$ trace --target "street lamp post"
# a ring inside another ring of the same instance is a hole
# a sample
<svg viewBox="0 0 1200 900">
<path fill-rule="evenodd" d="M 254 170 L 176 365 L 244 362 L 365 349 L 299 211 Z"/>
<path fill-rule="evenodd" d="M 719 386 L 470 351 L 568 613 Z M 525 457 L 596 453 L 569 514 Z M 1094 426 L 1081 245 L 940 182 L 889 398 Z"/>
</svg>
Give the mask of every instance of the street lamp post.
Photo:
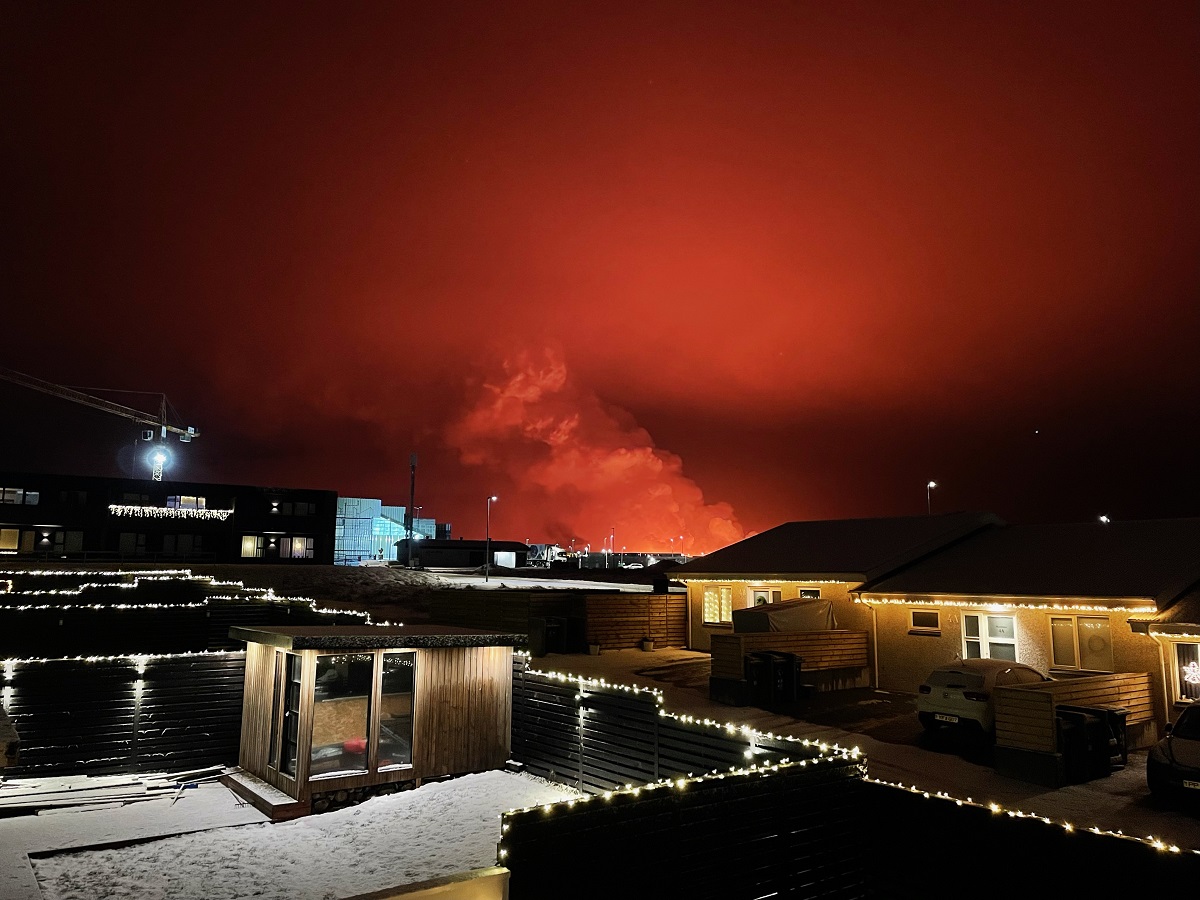
<svg viewBox="0 0 1200 900">
<path fill-rule="evenodd" d="M 931 490 L 937 487 L 937 483 L 931 480 L 926 484 L 927 496 L 927 515 L 931 515 Z"/>
<path fill-rule="evenodd" d="M 490 508 L 492 503 L 499 499 L 494 495 L 487 498 L 486 509 L 485 549 L 485 582 L 489 581 L 490 567 Z"/>
</svg>

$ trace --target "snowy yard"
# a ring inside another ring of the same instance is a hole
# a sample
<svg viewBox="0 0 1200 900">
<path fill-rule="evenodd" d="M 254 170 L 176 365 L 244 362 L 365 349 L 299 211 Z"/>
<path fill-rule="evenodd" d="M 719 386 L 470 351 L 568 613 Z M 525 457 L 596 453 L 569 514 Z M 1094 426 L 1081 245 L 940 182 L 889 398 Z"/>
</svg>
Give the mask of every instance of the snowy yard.
<svg viewBox="0 0 1200 900">
<path fill-rule="evenodd" d="M 252 897 L 273 900 L 331 900 L 495 865 L 501 814 L 507 810 L 581 796 L 573 789 L 524 774 L 491 770 L 373 799 L 351 808 L 283 823 L 244 825 L 161 839 L 118 849 L 64 853 L 32 861 L 44 897 L 51 900 L 214 900 Z"/>
</svg>

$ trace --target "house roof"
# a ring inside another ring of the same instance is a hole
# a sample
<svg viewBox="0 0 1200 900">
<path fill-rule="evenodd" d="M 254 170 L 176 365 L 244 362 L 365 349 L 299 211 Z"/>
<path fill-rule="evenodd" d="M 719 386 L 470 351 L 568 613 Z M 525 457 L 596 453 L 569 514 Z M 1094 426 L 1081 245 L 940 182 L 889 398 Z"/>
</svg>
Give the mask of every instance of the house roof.
<svg viewBox="0 0 1200 900">
<path fill-rule="evenodd" d="M 725 576 L 744 577 L 774 577 L 787 576 L 793 580 L 839 580 L 860 582 L 882 575 L 990 525 L 998 524 L 1002 521 L 990 513 L 961 512 L 928 516 L 799 521 L 786 523 L 671 569 L 672 577 L 683 580 Z"/>
<path fill-rule="evenodd" d="M 1200 631 L 1200 583 L 1196 583 L 1173 599 L 1160 604 L 1159 611 L 1155 614 L 1130 617 L 1128 621 L 1132 631 L 1147 633 L 1151 630 L 1161 633 L 1172 634 L 1194 634 Z"/>
<path fill-rule="evenodd" d="M 1162 608 L 1200 579 L 1200 518 L 1036 525 L 996 525 L 898 571 L 864 584 L 859 590 L 865 594 L 946 594 L 1004 596 L 1122 598 L 1153 598 Z"/>
<path fill-rule="evenodd" d="M 420 625 L 372 626 L 368 625 L 334 626 L 232 626 L 229 637 L 238 640 L 295 650 L 306 649 L 352 650 L 410 648 L 509 646 L 524 646 L 529 640 L 525 634 L 501 634 L 488 631 L 450 626 Z"/>
</svg>

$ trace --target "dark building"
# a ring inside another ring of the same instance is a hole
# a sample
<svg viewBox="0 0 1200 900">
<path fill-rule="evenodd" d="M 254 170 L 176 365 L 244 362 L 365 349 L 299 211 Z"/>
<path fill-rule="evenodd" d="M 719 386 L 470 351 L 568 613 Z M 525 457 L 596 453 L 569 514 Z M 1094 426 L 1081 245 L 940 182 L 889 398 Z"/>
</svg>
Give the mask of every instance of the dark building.
<svg viewBox="0 0 1200 900">
<path fill-rule="evenodd" d="M 423 539 L 414 541 L 412 547 L 412 565 L 427 568 L 475 568 L 485 566 L 489 542 L 482 540 L 460 540 Z M 494 567 L 507 568 L 520 568 L 526 565 L 529 548 L 526 544 L 513 541 L 490 540 L 490 547 L 492 558 L 489 564 Z M 408 541 L 396 541 L 397 559 L 403 561 L 408 559 Z"/>
<path fill-rule="evenodd" d="M 0 555 L 29 559 L 174 561 L 202 560 L 207 562 L 333 564 L 337 493 L 330 491 L 85 476 L 0 472 Z"/>
</svg>

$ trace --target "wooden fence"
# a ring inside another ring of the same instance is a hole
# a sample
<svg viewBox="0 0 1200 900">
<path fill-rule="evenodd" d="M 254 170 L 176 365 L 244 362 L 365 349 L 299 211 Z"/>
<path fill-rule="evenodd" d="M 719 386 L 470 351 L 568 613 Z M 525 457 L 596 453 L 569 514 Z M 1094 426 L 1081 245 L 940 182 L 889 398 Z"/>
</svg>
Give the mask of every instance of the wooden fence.
<svg viewBox="0 0 1200 900">
<path fill-rule="evenodd" d="M 657 647 L 687 647 L 687 594 L 659 594 L 621 593 L 610 595 L 594 595 L 587 597 L 586 610 L 587 621 L 586 626 L 587 642 L 603 650 L 637 648 L 644 637 L 649 637 Z"/>
<path fill-rule="evenodd" d="M 1128 710 L 1126 722 L 1131 734 L 1141 733 L 1137 726 L 1154 722 L 1152 690 L 1149 673 L 1117 673 L 1060 680 L 1035 684 L 998 687 L 994 690 L 996 746 L 1053 754 L 1058 748 L 1056 721 L 1056 707 L 1063 704 L 1077 706 L 1118 706 Z M 1139 746 L 1136 737 L 1132 746 Z"/>
<path fill-rule="evenodd" d="M 591 802 L 505 814 L 502 863 L 510 869 L 509 897 L 518 900 L 565 897 L 686 896 L 693 898 L 748 898 L 770 896 L 864 897 L 867 873 L 854 835 L 866 813 L 860 760 L 825 756 L 799 742 L 662 716 L 657 695 L 649 691 L 634 692 L 529 672 L 520 658 L 514 662 L 513 757 L 535 775 L 571 785 L 598 798 Z M 694 778 L 682 788 L 663 786 L 634 793 L 623 788 L 659 781 Z M 780 765 L 768 776 L 745 770 L 752 762 L 760 769 Z"/>
<path fill-rule="evenodd" d="M 800 657 L 802 677 L 818 690 L 834 690 L 868 685 L 870 681 L 869 634 L 864 631 L 833 630 L 804 632 L 762 632 L 713 635 L 711 639 L 712 673 L 712 698 L 745 706 L 746 692 L 735 689 L 745 682 L 745 659 L 751 652 L 772 650 L 795 654 Z"/>
<path fill-rule="evenodd" d="M 19 763 L 6 774 L 28 776 L 59 774 L 102 774 L 147 771 L 182 771 L 210 766 L 237 764 L 245 657 L 244 652 L 149 658 L 139 663 L 131 658 L 71 659 L 14 662 L 1 676 L 6 708 L 20 737 Z"/>
<path fill-rule="evenodd" d="M 658 647 L 686 647 L 686 594 L 611 593 L 591 592 L 480 591 L 460 590 L 436 592 L 429 601 L 430 621 L 438 624 L 494 630 L 504 633 L 529 635 L 529 648 L 536 657 L 548 652 L 566 653 L 587 652 L 589 643 L 610 650 L 639 647 L 643 637 L 650 637 Z"/>
</svg>

